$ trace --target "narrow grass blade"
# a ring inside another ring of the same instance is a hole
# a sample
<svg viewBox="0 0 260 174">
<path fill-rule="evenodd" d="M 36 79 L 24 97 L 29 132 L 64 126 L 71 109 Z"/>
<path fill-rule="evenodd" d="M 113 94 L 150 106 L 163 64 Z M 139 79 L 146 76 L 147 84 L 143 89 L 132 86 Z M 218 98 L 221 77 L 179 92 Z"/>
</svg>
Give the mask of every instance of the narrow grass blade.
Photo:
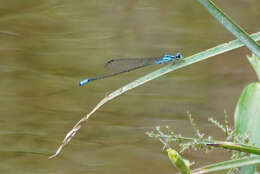
<svg viewBox="0 0 260 174">
<path fill-rule="evenodd" d="M 49 157 L 49 159 L 53 158 L 59 154 L 61 150 L 72 138 L 80 128 L 83 123 L 89 119 L 89 117 L 103 105 L 109 101 L 126 92 L 132 89 L 150 81 L 163 75 L 170 72 L 187 66 L 204 60 L 223 53 L 229 51 L 230 51 L 243 46 L 243 44 L 238 40 L 234 40 L 227 43 L 222 44 L 207 50 L 201 52 L 183 59 L 181 63 L 167 65 L 159 69 L 140 78 L 116 90 L 108 95 L 104 98 L 94 107 L 92 111 L 87 114 L 80 120 L 77 123 L 72 129 L 72 130 L 68 132 L 59 148 L 53 156 Z M 255 40 L 260 40 L 260 32 L 254 34 L 250 36 Z"/>
<path fill-rule="evenodd" d="M 258 147 L 242 144 L 241 144 L 230 142 L 215 141 L 214 143 L 206 143 L 207 146 L 220 147 L 225 149 L 234 150 L 247 153 L 255 154 L 260 155 L 260 148 Z"/>
<path fill-rule="evenodd" d="M 259 82 L 260 80 L 260 59 L 253 54 L 254 55 L 250 56 L 247 57 L 249 61 L 257 75 Z"/>
<path fill-rule="evenodd" d="M 252 157 L 248 157 L 243 159 L 233 160 L 226 161 L 209 165 L 196 169 L 191 171 L 192 174 L 201 174 L 206 173 L 219 171 L 228 169 L 232 168 L 236 168 L 244 166 L 246 166 L 254 164 L 260 163 L 260 156 L 256 156 Z"/>
<path fill-rule="evenodd" d="M 243 43 L 244 43 L 246 47 L 259 57 L 260 57 L 260 48 L 259 44 L 252 39 L 239 25 L 232 21 L 233 20 L 229 17 L 223 12 L 218 8 L 215 5 L 212 1 L 208 0 L 198 0 L 198 2 L 202 4 L 207 11 L 216 19 L 229 31 L 237 38 Z"/>
</svg>

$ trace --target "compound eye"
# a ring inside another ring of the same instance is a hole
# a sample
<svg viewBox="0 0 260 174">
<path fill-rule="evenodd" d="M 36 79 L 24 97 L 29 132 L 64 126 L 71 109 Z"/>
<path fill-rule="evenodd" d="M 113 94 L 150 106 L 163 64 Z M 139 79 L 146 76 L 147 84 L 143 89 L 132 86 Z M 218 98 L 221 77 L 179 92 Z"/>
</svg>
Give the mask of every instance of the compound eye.
<svg viewBox="0 0 260 174">
<path fill-rule="evenodd" d="M 181 59 L 183 57 L 181 53 L 177 53 L 176 56 L 177 58 Z"/>
</svg>

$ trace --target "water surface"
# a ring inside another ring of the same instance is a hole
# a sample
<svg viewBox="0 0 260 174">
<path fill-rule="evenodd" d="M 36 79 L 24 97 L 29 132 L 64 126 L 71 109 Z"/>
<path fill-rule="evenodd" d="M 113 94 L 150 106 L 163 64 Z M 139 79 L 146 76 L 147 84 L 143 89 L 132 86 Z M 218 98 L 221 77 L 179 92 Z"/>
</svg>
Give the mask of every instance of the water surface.
<svg viewBox="0 0 260 174">
<path fill-rule="evenodd" d="M 0 88 L 0 134 L 1 138 L 0 149 L 0 173 L 56 173 L 68 174 L 91 173 L 171 173 L 175 171 L 168 160 L 166 153 L 161 151 L 162 145 L 156 140 L 148 138 L 144 133 L 159 125 L 163 126 L 169 125 L 175 132 L 179 132 L 187 136 L 192 136 L 192 132 L 185 112 L 190 111 L 203 131 L 221 140 L 225 137 L 213 126 L 206 121 L 209 116 L 222 121 L 225 108 L 232 123 L 235 105 L 244 86 L 256 79 L 255 75 L 246 59 L 246 55 L 250 53 L 246 48 L 242 48 L 168 74 L 133 90 L 108 103 L 95 113 L 57 159 L 47 160 L 48 156 L 54 153 L 65 135 L 82 116 L 93 108 L 106 94 L 156 69 L 156 67 L 151 67 L 115 77 L 91 83 L 84 87 L 78 87 L 78 82 L 86 77 L 101 75 L 107 72 L 103 67 L 105 62 L 112 58 L 119 58 L 159 56 L 165 53 L 183 52 L 184 57 L 234 39 L 235 38 L 221 26 L 195 1 L 168 0 L 162 1 L 135 0 L 121 1 L 117 0 L 109 1 L 98 1 L 94 0 L 82 1 L 54 0 L 36 1 L 31 0 L 23 1 L 1 1 L 0 3 L 0 56 L 0 75 L 1 79 Z M 214 1 L 250 33 L 259 31 L 260 5 L 258 1 L 250 0 Z M 219 150 L 206 156 L 200 153 L 184 153 L 185 157 L 197 162 L 194 167 L 229 158 L 230 154 Z"/>
</svg>

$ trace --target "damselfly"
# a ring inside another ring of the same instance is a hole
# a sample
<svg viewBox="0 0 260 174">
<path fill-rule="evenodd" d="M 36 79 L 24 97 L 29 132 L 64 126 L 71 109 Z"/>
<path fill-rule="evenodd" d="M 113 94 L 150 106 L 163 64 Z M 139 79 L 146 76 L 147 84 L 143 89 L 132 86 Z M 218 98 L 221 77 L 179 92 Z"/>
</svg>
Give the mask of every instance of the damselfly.
<svg viewBox="0 0 260 174">
<path fill-rule="evenodd" d="M 82 86 L 92 81 L 102 79 L 113 76 L 123 73 L 128 72 L 144 67 L 151 65 L 168 63 L 170 62 L 175 63 L 181 60 L 182 58 L 182 54 L 180 53 L 178 53 L 175 55 L 166 54 L 160 57 L 146 58 L 135 58 L 117 59 L 113 59 L 108 61 L 104 66 L 110 68 L 115 69 L 113 68 L 122 69 L 118 71 L 117 72 L 101 76 L 87 78 L 79 82 L 79 85 Z"/>
</svg>

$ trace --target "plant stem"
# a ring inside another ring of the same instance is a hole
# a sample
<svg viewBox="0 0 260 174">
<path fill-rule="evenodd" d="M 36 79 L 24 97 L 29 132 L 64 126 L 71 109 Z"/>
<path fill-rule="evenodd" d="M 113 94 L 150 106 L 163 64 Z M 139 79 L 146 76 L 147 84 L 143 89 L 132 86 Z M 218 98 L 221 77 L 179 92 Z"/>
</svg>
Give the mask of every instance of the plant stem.
<svg viewBox="0 0 260 174">
<path fill-rule="evenodd" d="M 243 43 L 247 46 L 249 50 L 250 50 L 256 55 L 259 57 L 260 57 L 260 48 L 259 44 L 252 39 L 241 27 L 234 22 L 233 22 L 231 18 L 229 17 L 223 12 L 218 8 L 216 7 L 214 3 L 209 0 L 198 0 L 198 2 L 202 4 L 213 17 L 214 17 L 229 31 Z"/>
</svg>

